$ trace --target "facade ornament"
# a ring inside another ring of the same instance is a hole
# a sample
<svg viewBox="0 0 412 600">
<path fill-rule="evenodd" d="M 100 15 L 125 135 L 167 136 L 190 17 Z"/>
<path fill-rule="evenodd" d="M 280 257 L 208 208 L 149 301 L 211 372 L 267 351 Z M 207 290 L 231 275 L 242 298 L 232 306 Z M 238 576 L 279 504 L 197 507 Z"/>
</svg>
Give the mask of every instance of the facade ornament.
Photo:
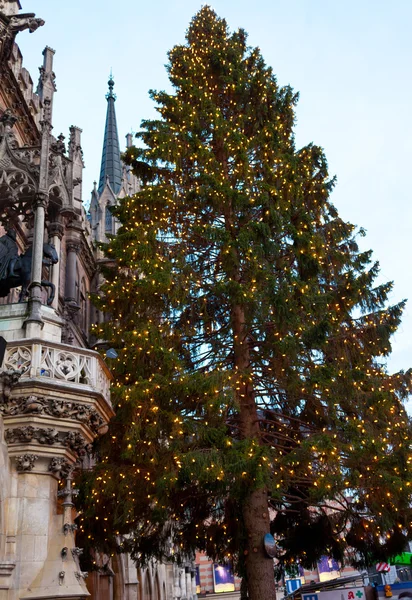
<svg viewBox="0 0 412 600">
<path fill-rule="evenodd" d="M 35 463 L 38 458 L 38 456 L 34 454 L 24 454 L 19 456 L 15 458 L 16 463 L 16 467 L 17 471 L 22 472 L 29 472 L 33 470 Z"/>
<path fill-rule="evenodd" d="M 36 209 L 40 207 L 46 209 L 47 209 L 49 202 L 49 198 L 47 194 L 43 192 L 38 192 L 35 197 L 33 201 L 33 209 Z"/>
<path fill-rule="evenodd" d="M 40 414 L 44 412 L 44 403 L 45 399 L 38 397 L 34 395 L 29 396 L 21 399 L 20 400 L 21 409 L 23 413 Z"/>
<path fill-rule="evenodd" d="M 59 433 L 56 429 L 50 428 L 43 428 L 38 430 L 38 434 L 37 439 L 40 444 L 44 444 L 53 445 L 59 442 Z"/>
<path fill-rule="evenodd" d="M 79 142 L 80 138 L 79 134 L 81 134 L 82 130 L 74 126 L 70 127 L 69 149 L 69 156 L 73 159 L 76 155 L 80 155 L 81 160 L 83 161 L 83 151 Z"/>
<path fill-rule="evenodd" d="M 63 532 L 65 536 L 69 533 L 71 532 L 74 533 L 78 528 L 77 524 L 71 523 L 65 523 L 63 527 Z"/>
<path fill-rule="evenodd" d="M 62 331 L 62 342 L 70 345 L 73 343 L 74 337 L 71 326 L 71 324 L 75 319 L 77 315 L 80 310 L 80 306 L 73 300 L 66 300 L 65 302 L 63 315 L 64 323 L 64 328 Z"/>
<path fill-rule="evenodd" d="M 5 439 L 8 444 L 21 443 L 27 443 L 35 441 L 43 445 L 52 445 L 56 444 L 68 447 L 81 456 L 83 456 L 88 453 L 88 446 L 84 437 L 79 432 L 59 432 L 52 428 L 45 428 L 28 426 L 5 429 Z"/>
<path fill-rule="evenodd" d="M 71 468 L 71 466 L 65 458 L 61 457 L 53 457 L 50 462 L 48 470 L 53 473 L 60 476 L 60 478 L 67 476 Z"/>
<path fill-rule="evenodd" d="M 16 229 L 8 229 L 5 235 L 0 238 L 0 280 L 7 279 L 15 276 L 14 270 L 18 257 L 18 246 L 16 240 Z"/>
<path fill-rule="evenodd" d="M 17 254 L 17 245 L 15 241 L 15 230 L 9 230 L 6 235 L 0 237 L 0 297 L 7 297 L 11 289 L 21 286 L 21 291 L 19 297 L 19 302 L 23 302 L 28 294 L 28 289 L 32 276 L 32 262 L 33 246 L 30 246 L 25 253 L 19 256 Z M 53 244 L 43 243 L 43 264 L 48 266 L 58 263 L 58 256 L 56 250 Z M 46 280 L 41 280 L 41 286 L 50 289 L 50 293 L 47 299 L 47 305 L 51 305 L 54 299 L 55 293 L 55 287 L 53 283 Z"/>
<path fill-rule="evenodd" d="M 52 119 L 52 106 L 50 97 L 43 100 L 43 117 L 40 123 L 42 130 L 43 134 L 49 134 L 52 129 L 51 121 Z"/>
<path fill-rule="evenodd" d="M 69 253 L 75 253 L 77 256 L 80 252 L 81 248 L 81 246 L 80 242 L 73 240 L 71 240 L 66 242 L 66 252 Z"/>
<path fill-rule="evenodd" d="M 77 557 L 78 558 L 82 555 L 84 550 L 82 548 L 78 547 L 73 547 L 71 551 L 73 558 Z"/>
<path fill-rule="evenodd" d="M 54 72 L 47 70 L 44 66 L 39 67 L 39 74 L 40 72 L 39 79 L 37 89 L 37 93 L 41 96 L 44 87 L 46 83 L 50 83 L 53 90 L 57 92 L 57 88 L 55 82 L 56 77 Z M 49 49 L 54 54 L 55 50 Z"/>
<path fill-rule="evenodd" d="M 4 136 L 10 135 L 11 131 L 18 119 L 11 109 L 7 108 L 3 113 L 0 118 L 0 122 L 2 126 L 0 132 Z"/>
<path fill-rule="evenodd" d="M 5 434 L 5 439 L 7 443 L 28 442 L 32 441 L 35 432 L 35 428 L 31 426 L 22 427 L 11 429 L 6 429 Z"/>
<path fill-rule="evenodd" d="M 62 489 L 57 492 L 58 497 L 63 498 L 63 504 L 70 507 L 74 506 L 73 501 L 73 497 L 75 497 L 79 494 L 79 490 L 71 486 L 72 478 L 72 473 L 70 472 L 67 477 L 66 482 L 66 488 Z"/>
<path fill-rule="evenodd" d="M 40 27 L 44 25 L 45 21 L 40 18 L 35 18 L 35 13 L 27 13 L 25 14 L 17 15 L 13 15 L 10 20 L 10 29 L 13 35 L 15 35 L 19 32 L 29 29 L 30 33 L 32 33 Z"/>
<path fill-rule="evenodd" d="M 0 403 L 0 414 L 4 416 L 12 416 L 20 414 L 27 414 L 48 415 L 54 417 L 74 420 L 85 424 L 96 434 L 104 425 L 104 420 L 93 407 L 80 403 L 68 401 L 33 395 L 21 397 L 14 397 L 10 398 L 9 396 Z M 2 375 L 9 373 L 8 371 L 0 375 L 0 382 Z"/>
<path fill-rule="evenodd" d="M 7 403 L 10 397 L 12 389 L 16 386 L 19 380 L 25 369 L 11 369 L 5 370 L 0 373 L 0 413 L 5 405 L 2 403 Z"/>
<path fill-rule="evenodd" d="M 65 440 L 64 438 L 63 444 L 78 453 L 84 452 L 86 444 L 85 438 L 79 433 L 70 431 L 66 435 Z"/>
<path fill-rule="evenodd" d="M 76 577 L 79 581 L 84 580 L 88 577 L 88 572 L 86 571 L 78 571 L 80 572 L 75 572 L 75 575 Z"/>
<path fill-rule="evenodd" d="M 62 240 L 64 233 L 64 229 L 63 225 L 59 222 L 58 221 L 54 221 L 49 224 L 48 229 L 48 233 L 50 238 L 57 237 L 61 240 Z"/>
</svg>

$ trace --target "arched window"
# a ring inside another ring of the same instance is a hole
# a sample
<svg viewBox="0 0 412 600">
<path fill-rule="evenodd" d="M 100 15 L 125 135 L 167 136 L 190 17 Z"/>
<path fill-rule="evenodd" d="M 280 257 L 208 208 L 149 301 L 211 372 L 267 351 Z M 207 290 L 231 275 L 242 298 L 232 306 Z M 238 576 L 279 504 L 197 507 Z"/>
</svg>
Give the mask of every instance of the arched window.
<svg viewBox="0 0 412 600">
<path fill-rule="evenodd" d="M 79 279 L 80 279 L 78 264 L 76 264 L 75 286 L 75 300 L 78 305 L 80 304 L 80 283 Z"/>
<path fill-rule="evenodd" d="M 112 230 L 113 216 L 110 210 L 110 206 L 111 205 L 107 204 L 105 210 L 105 229 L 106 233 L 112 233 Z"/>
<path fill-rule="evenodd" d="M 84 278 L 82 278 L 80 289 L 80 323 L 82 331 L 87 337 L 88 334 L 88 301 L 86 283 Z"/>
</svg>

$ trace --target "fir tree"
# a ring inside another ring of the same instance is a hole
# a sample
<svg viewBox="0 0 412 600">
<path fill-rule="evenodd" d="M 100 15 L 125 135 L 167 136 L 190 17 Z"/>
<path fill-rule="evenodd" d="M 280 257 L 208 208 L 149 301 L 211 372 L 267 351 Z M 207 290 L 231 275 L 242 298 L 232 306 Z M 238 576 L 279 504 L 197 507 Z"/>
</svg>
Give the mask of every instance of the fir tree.
<svg viewBox="0 0 412 600">
<path fill-rule="evenodd" d="M 122 226 L 105 248 L 110 261 L 97 303 L 109 320 L 98 328 L 98 335 L 118 350 L 118 359 L 110 361 L 115 379 L 113 398 L 116 414 L 107 434 L 97 443 L 98 465 L 84 476 L 80 503 L 92 546 L 104 551 L 125 550 L 141 563 L 152 557 L 189 555 L 196 547 L 219 561 L 231 561 L 239 573 L 246 576 L 250 600 L 271 600 L 275 597 L 273 561 L 265 555 L 262 536 L 271 530 L 278 542 L 279 570 L 297 562 L 310 567 L 324 554 L 365 565 L 399 551 L 411 534 L 411 491 L 410 422 L 401 403 L 409 391 L 410 373 L 387 374 L 385 358 L 391 352 L 390 337 L 398 327 L 404 304 L 386 305 L 392 284 L 377 285 L 378 266 L 368 252 L 359 252 L 354 226 L 341 220 L 329 197 L 334 186 L 322 148 L 312 145 L 296 150 L 293 133 L 297 96 L 289 86 L 281 88 L 257 49 L 249 49 L 243 29 L 231 34 L 225 22 L 206 6 L 192 19 L 185 44 L 171 50 L 168 68 L 173 93 L 152 92 L 160 118 L 143 122 L 139 136 L 143 147 L 129 149 L 126 159 L 143 182 L 140 193 L 123 200 L 113 212 Z"/>
</svg>

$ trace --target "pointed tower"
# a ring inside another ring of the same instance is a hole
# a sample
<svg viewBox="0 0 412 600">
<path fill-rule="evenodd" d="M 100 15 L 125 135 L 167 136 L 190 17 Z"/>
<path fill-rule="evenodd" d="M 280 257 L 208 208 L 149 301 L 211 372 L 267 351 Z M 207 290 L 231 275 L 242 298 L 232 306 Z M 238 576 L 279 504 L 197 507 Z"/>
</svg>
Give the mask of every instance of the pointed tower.
<svg viewBox="0 0 412 600">
<path fill-rule="evenodd" d="M 93 239 L 97 241 L 105 241 L 108 234 L 112 235 L 117 232 L 118 224 L 112 215 L 111 208 L 117 204 L 119 198 L 135 194 L 139 189 L 139 182 L 135 175 L 131 172 L 130 167 L 126 167 L 121 161 L 121 157 L 115 110 L 115 104 L 116 96 L 113 92 L 114 82 L 111 75 L 108 83 L 109 91 L 106 95 L 107 103 L 107 111 L 99 183 L 97 188 L 95 184 L 92 192 L 88 217 L 91 225 Z M 126 134 L 127 148 L 132 145 L 132 134 Z"/>
<path fill-rule="evenodd" d="M 107 103 L 107 112 L 104 139 L 101 166 L 98 190 L 100 196 L 103 191 L 107 181 L 115 195 L 119 193 L 122 181 L 122 169 L 120 157 L 120 150 L 117 126 L 115 110 L 115 105 L 116 95 L 113 93 L 114 81 L 111 75 L 108 83 L 109 91 L 106 95 Z"/>
</svg>

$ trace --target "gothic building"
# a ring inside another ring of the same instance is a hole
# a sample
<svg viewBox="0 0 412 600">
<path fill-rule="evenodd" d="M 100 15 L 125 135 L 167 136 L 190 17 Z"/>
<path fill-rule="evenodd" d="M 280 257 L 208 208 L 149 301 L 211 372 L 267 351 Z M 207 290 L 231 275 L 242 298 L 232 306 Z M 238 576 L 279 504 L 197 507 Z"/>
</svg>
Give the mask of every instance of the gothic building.
<svg viewBox="0 0 412 600">
<path fill-rule="evenodd" d="M 23 63 L 15 36 L 27 29 L 32 33 L 45 22 L 31 13 L 21 13 L 20 0 L 0 0 L 0 335 L 8 342 L 3 352 L 0 344 L 0 600 L 36 599 L 163 600 L 192 600 L 196 597 L 194 573 L 189 564 L 186 569 L 167 564 L 155 564 L 139 572 L 128 556 L 96 557 L 97 570 L 87 574 L 81 570 L 81 549 L 76 544 L 73 499 L 73 469 L 91 467 L 91 441 L 104 430 L 113 414 L 110 398 L 111 375 L 101 356 L 90 347 L 89 328 L 99 317 L 88 301 L 89 292 L 99 286 L 98 264 L 101 258 L 95 244 L 117 230 L 110 209 L 118 198 L 138 190 L 138 182 L 121 162 L 115 111 L 114 81 L 110 77 L 107 97 L 107 113 L 100 179 L 93 189 L 89 215 L 83 206 L 81 128 L 70 126 L 68 138 L 53 135 L 53 106 L 55 99 L 54 49 L 45 47 L 37 89 Z"/>
</svg>

